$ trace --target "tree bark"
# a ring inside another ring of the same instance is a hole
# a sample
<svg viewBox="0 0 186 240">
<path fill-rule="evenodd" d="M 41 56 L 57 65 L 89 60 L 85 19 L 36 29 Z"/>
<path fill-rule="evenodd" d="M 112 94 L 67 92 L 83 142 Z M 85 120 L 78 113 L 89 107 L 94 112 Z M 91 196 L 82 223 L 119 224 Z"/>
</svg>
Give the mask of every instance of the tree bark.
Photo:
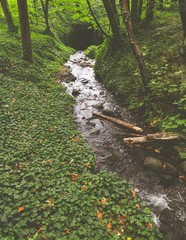
<svg viewBox="0 0 186 240">
<path fill-rule="evenodd" d="M 146 14 L 146 23 L 148 24 L 153 20 L 154 14 L 154 10 L 155 0 L 149 0 L 147 1 Z"/>
<path fill-rule="evenodd" d="M 102 0 L 109 20 L 113 35 L 113 38 L 114 42 L 118 48 L 124 47 L 123 46 L 123 38 L 121 32 L 119 16 L 117 9 L 115 0 Z"/>
<path fill-rule="evenodd" d="M 23 55 L 23 59 L 29 62 L 29 63 L 33 63 L 32 46 L 31 41 L 31 37 L 29 23 L 28 13 L 27 0 L 17 0 L 19 13 L 20 24 L 21 34 L 22 41 Z"/>
<path fill-rule="evenodd" d="M 138 63 L 139 68 L 141 77 L 141 81 L 144 91 L 146 90 L 147 84 L 148 81 L 146 68 L 144 60 L 143 55 L 139 46 L 140 45 L 138 45 L 133 32 L 133 28 L 132 26 L 130 14 L 128 10 L 127 1 L 128 0 L 121 0 L 121 8 L 124 24 L 125 22 L 127 33 L 128 39 L 132 50 L 135 57 Z"/>
<path fill-rule="evenodd" d="M 182 58 L 182 82 L 185 83 L 186 83 L 186 0 L 179 0 L 179 7 L 181 20 L 182 24 L 183 34 L 183 38 L 180 50 L 181 60 Z"/>
<path fill-rule="evenodd" d="M 5 17 L 7 24 L 9 33 L 10 32 L 17 32 L 17 29 L 15 25 L 14 24 L 10 10 L 8 4 L 7 0 L 0 0 L 1 4 Z"/>
<path fill-rule="evenodd" d="M 41 2 L 42 7 L 44 15 L 45 23 L 46 26 L 45 33 L 51 36 L 54 36 L 51 30 L 51 28 L 49 22 L 49 16 L 48 12 L 49 8 L 49 0 L 45 0 L 45 4 L 43 0 L 40 0 Z"/>
<path fill-rule="evenodd" d="M 104 36 L 108 38 L 110 38 L 110 36 L 104 31 L 99 22 L 95 16 L 94 12 L 93 11 L 89 0 L 86 0 L 88 6 L 91 14 L 96 24 L 102 33 L 103 35 Z"/>
<path fill-rule="evenodd" d="M 139 127 L 133 125 L 125 122 L 123 120 L 117 119 L 116 118 L 107 116 L 100 113 L 93 113 L 93 116 L 95 116 L 108 121 L 117 125 L 121 127 L 127 128 L 136 132 L 143 132 L 143 129 Z"/>
<path fill-rule="evenodd" d="M 132 1 L 131 12 L 131 17 L 132 23 L 137 24 L 139 22 L 138 11 L 138 0 L 134 0 Z"/>
</svg>

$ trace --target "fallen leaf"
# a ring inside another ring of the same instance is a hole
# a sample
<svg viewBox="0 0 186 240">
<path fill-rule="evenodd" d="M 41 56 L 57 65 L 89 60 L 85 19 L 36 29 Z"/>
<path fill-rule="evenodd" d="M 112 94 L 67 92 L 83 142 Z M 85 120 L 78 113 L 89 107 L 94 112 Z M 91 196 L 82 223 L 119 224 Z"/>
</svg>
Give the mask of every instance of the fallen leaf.
<svg viewBox="0 0 186 240">
<path fill-rule="evenodd" d="M 20 206 L 19 208 L 18 206 L 18 212 L 22 212 L 24 210 L 24 206 Z"/>
<path fill-rule="evenodd" d="M 182 175 L 181 176 L 180 174 L 179 179 L 180 182 L 184 182 L 186 180 L 186 176 Z"/>
<path fill-rule="evenodd" d="M 139 210 L 140 209 L 140 205 L 138 204 L 136 204 L 136 206 Z"/>
<path fill-rule="evenodd" d="M 108 203 L 106 199 L 106 198 L 103 197 L 101 201 L 103 204 L 107 205 Z"/>
<path fill-rule="evenodd" d="M 84 184 L 81 188 L 81 189 L 83 192 L 87 191 L 87 188 Z"/>
<path fill-rule="evenodd" d="M 54 203 L 52 198 L 51 198 L 45 202 L 49 204 L 49 206 L 54 206 Z"/>
<path fill-rule="evenodd" d="M 151 229 L 152 229 L 152 223 L 148 223 L 148 228 Z"/>
<path fill-rule="evenodd" d="M 70 229 L 68 228 L 66 228 L 66 235 L 70 235 Z"/>
<path fill-rule="evenodd" d="M 113 228 L 112 227 L 111 223 L 109 223 L 111 222 L 107 223 L 106 227 L 109 229 Z"/>
<path fill-rule="evenodd" d="M 167 168 L 167 165 L 164 163 L 162 166 L 164 170 Z"/>
<path fill-rule="evenodd" d="M 97 216 L 100 221 L 102 221 L 102 212 L 98 210 L 97 212 Z"/>
<path fill-rule="evenodd" d="M 42 143 L 46 141 L 43 139 L 37 139 L 37 142 Z"/>
<path fill-rule="evenodd" d="M 136 193 L 133 189 L 132 192 L 132 197 L 136 197 Z"/>
<path fill-rule="evenodd" d="M 160 149 L 155 149 L 156 154 L 157 153 L 160 153 L 161 152 Z"/>
<path fill-rule="evenodd" d="M 75 160 L 71 159 L 68 164 L 72 164 L 74 161 Z"/>
<path fill-rule="evenodd" d="M 72 176 L 72 180 L 75 181 L 78 175 L 79 174 L 73 174 Z"/>
<path fill-rule="evenodd" d="M 16 101 L 16 99 L 14 97 L 12 100 L 12 103 L 15 103 Z"/>
</svg>

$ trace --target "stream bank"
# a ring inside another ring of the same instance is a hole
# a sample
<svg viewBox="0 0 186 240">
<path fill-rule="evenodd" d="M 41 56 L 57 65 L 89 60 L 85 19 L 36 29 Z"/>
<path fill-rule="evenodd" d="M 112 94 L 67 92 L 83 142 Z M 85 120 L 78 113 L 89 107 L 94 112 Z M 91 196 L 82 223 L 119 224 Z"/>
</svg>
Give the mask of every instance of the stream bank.
<svg viewBox="0 0 186 240">
<path fill-rule="evenodd" d="M 184 186 L 184 182 L 180 183 L 175 177 L 173 181 L 168 181 L 168 184 L 162 184 L 162 175 L 150 170 L 143 165 L 147 152 L 140 149 L 142 148 L 136 149 L 122 144 L 124 130 L 111 126 L 110 123 L 96 119 L 92 116 L 92 112 L 104 110 L 108 114 L 113 115 L 124 120 L 124 121 L 134 123 L 135 121 L 129 111 L 118 103 L 113 97 L 95 78 L 93 69 L 94 61 L 84 56 L 83 52 L 78 52 L 72 56 L 65 65 L 70 68 L 73 76 L 71 80 L 66 78 L 66 82 L 62 82 L 67 87 L 67 91 L 76 98 L 76 104 L 74 108 L 74 116 L 79 129 L 84 137 L 94 149 L 97 157 L 96 162 L 97 171 L 105 170 L 117 172 L 122 178 L 127 180 L 135 187 L 138 194 L 150 207 L 156 215 L 157 224 L 160 224 L 160 228 L 165 235 L 165 239 L 185 240 L 186 232 L 186 221 L 185 206 L 186 192 Z M 170 149 L 170 145 L 168 145 L 164 148 Z"/>
</svg>

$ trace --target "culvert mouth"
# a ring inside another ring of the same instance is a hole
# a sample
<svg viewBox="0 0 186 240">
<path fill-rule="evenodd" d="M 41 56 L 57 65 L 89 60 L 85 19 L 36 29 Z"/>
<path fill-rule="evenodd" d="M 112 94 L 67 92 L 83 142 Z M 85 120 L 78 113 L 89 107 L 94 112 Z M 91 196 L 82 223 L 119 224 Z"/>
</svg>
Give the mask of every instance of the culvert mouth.
<svg viewBox="0 0 186 240">
<path fill-rule="evenodd" d="M 103 37 L 101 33 L 93 28 L 92 28 L 87 24 L 83 24 L 85 23 L 79 24 L 79 23 L 73 25 L 70 32 L 61 37 L 62 42 L 66 45 L 71 47 L 77 50 L 84 50 L 88 48 L 89 46 L 94 45 L 100 45 L 103 41 Z"/>
</svg>

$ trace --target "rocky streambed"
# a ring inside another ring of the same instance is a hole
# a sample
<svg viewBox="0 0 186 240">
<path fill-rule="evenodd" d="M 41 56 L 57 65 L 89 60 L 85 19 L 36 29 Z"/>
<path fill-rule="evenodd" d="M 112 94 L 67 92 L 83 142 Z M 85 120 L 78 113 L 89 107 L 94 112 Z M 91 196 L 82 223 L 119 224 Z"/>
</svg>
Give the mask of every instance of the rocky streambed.
<svg viewBox="0 0 186 240">
<path fill-rule="evenodd" d="M 78 52 L 71 56 L 61 73 L 61 78 L 66 87 L 68 92 L 76 98 L 76 104 L 74 108 L 74 116 L 79 129 L 86 140 L 95 150 L 97 158 L 96 163 L 97 171 L 106 170 L 117 172 L 123 178 L 130 182 L 135 188 L 141 198 L 147 203 L 154 213 L 155 219 L 161 230 L 165 236 L 164 240 L 186 240 L 186 195 L 185 184 L 186 162 L 181 161 L 178 157 L 177 152 L 174 142 L 150 144 L 146 144 L 142 147 L 135 147 L 123 144 L 123 137 L 127 135 L 128 131 L 114 126 L 108 122 L 93 117 L 92 112 L 102 112 L 103 114 L 116 117 L 130 123 L 137 123 L 128 110 L 120 105 L 114 98 L 111 93 L 106 90 L 95 78 L 93 69 L 94 61 L 84 56 L 83 52 Z"/>
</svg>

